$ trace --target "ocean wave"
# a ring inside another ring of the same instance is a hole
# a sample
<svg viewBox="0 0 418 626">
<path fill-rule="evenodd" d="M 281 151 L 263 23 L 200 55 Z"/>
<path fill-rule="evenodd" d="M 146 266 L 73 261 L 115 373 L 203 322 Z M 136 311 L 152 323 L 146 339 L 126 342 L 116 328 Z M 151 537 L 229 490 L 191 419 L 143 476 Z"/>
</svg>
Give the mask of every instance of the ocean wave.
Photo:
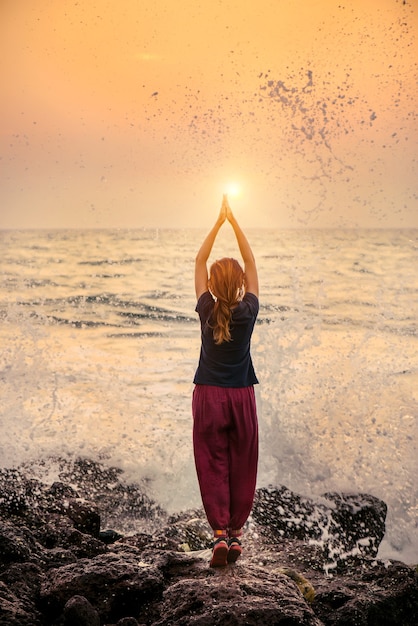
<svg viewBox="0 0 418 626">
<path fill-rule="evenodd" d="M 87 266 L 91 266 L 114 265 L 128 265 L 135 264 L 143 262 L 143 259 L 139 258 L 131 257 L 133 258 L 119 259 L 111 259 L 111 258 L 92 261 L 92 260 L 79 261 L 77 265 Z"/>
<path fill-rule="evenodd" d="M 88 328 L 111 327 L 117 327 L 117 325 L 102 321 L 86 320 L 79 320 L 69 319 L 52 315 L 53 316 L 45 316 L 47 320 L 55 324 L 60 324 L 67 325 L 71 326 L 75 328 Z"/>
<path fill-rule="evenodd" d="M 107 338 L 116 338 L 114 339 L 127 338 L 131 339 L 134 338 L 142 338 L 159 337 L 163 337 L 165 333 L 150 331 L 152 332 L 127 332 L 113 333 L 107 334 Z"/>
<path fill-rule="evenodd" d="M 135 320 L 148 319 L 146 320 L 154 319 L 160 321 L 189 322 L 196 319 L 195 318 L 176 312 L 158 307 L 141 304 L 140 306 L 142 310 L 140 312 L 134 311 L 118 311 L 117 315 L 131 320 Z"/>
<path fill-rule="evenodd" d="M 418 327 L 416 324 L 403 326 L 399 320 L 394 321 L 393 325 L 387 323 L 383 323 L 379 321 L 367 321 L 363 319 L 357 319 L 346 317 L 337 317 L 335 316 L 331 318 L 324 317 L 321 321 L 326 325 L 332 327 L 354 327 L 381 333 L 389 333 L 401 336 L 418 336 Z"/>
<path fill-rule="evenodd" d="M 63 298 L 50 298 L 22 301 L 17 301 L 17 305 L 29 310 L 29 317 L 47 324 L 61 324 L 70 325 L 76 328 L 91 327 L 120 327 L 133 326 L 139 324 L 144 320 L 151 322 L 188 323 L 196 321 L 194 317 L 179 311 L 137 301 L 121 299 L 115 294 L 99 294 L 95 295 L 76 295 Z M 2 317 L 7 317 L 8 306 L 6 306 Z M 87 319 L 92 315 L 95 319 Z"/>
</svg>

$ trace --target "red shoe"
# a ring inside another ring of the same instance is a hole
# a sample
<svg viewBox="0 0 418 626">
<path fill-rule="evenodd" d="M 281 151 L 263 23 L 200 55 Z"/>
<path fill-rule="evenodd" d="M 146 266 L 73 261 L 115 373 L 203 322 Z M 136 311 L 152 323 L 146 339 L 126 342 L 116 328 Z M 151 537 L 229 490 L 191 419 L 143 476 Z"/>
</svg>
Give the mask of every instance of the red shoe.
<svg viewBox="0 0 418 626">
<path fill-rule="evenodd" d="M 222 567 L 227 565 L 228 546 L 227 542 L 225 538 L 220 538 L 215 541 L 213 548 L 212 558 L 210 562 L 210 567 Z"/>
<path fill-rule="evenodd" d="M 237 537 L 233 537 L 229 539 L 229 547 L 227 557 L 227 562 L 230 563 L 235 563 L 241 555 L 242 551 L 241 543 L 239 539 Z"/>
</svg>

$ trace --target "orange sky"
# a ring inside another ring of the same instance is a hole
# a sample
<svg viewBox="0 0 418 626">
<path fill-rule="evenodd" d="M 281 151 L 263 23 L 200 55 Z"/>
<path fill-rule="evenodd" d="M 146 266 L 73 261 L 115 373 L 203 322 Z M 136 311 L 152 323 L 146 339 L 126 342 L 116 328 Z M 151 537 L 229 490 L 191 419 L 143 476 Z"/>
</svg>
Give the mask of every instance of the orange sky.
<svg viewBox="0 0 418 626">
<path fill-rule="evenodd" d="M 232 203 L 245 225 L 272 227 L 418 227 L 418 6 L 402 0 L 214 0 L 209 3 L 196 0 L 155 0 L 147 5 L 140 1 L 0 0 L 1 103 L 0 227 L 78 227 L 207 226 L 216 214 L 226 182 L 233 179 L 242 185 L 242 194 Z"/>
</svg>

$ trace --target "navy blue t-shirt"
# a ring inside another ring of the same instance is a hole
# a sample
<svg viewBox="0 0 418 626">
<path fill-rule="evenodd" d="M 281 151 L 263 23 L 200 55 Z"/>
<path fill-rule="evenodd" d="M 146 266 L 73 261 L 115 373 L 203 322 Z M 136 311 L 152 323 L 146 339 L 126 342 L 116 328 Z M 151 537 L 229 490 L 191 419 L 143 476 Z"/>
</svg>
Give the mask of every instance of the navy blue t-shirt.
<svg viewBox="0 0 418 626">
<path fill-rule="evenodd" d="M 253 293 L 245 293 L 242 301 L 233 309 L 230 329 L 232 341 L 223 341 L 220 345 L 215 344 L 213 336 L 213 323 L 212 316 L 214 305 L 214 301 L 210 292 L 206 291 L 200 297 L 197 303 L 196 310 L 199 315 L 201 326 L 201 348 L 199 362 L 193 382 L 197 384 L 210 385 L 225 387 L 247 387 L 258 383 L 254 370 L 250 352 L 250 340 L 259 309 L 259 300 Z"/>
</svg>

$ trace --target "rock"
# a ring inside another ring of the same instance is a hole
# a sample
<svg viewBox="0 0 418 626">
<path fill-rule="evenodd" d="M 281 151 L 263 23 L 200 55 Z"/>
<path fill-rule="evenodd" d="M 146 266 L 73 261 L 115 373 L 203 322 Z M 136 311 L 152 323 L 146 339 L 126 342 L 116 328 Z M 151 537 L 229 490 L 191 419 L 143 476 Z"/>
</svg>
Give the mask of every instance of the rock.
<svg viewBox="0 0 418 626">
<path fill-rule="evenodd" d="M 131 617 L 126 617 L 119 620 L 118 621 L 116 625 L 117 626 L 140 626 L 135 618 Z"/>
<path fill-rule="evenodd" d="M 59 481 L 55 481 L 51 486 L 46 492 L 46 493 L 51 495 L 54 499 L 66 499 L 75 498 L 79 497 L 77 493 L 71 486 L 66 484 Z"/>
<path fill-rule="evenodd" d="M 283 487 L 257 490 L 253 514 L 243 540 L 243 555 L 237 564 L 216 570 L 209 568 L 211 537 L 202 507 L 169 517 L 135 486 L 123 485 L 119 471 L 88 461 L 68 463 L 54 459 L 59 468 L 59 479 L 50 486 L 26 473 L 28 469 L 0 470 L 0 626 L 97 626 L 243 626 L 279 624 L 307 626 L 415 626 L 418 622 L 418 571 L 399 562 L 376 560 L 378 544 L 383 537 L 386 505 L 371 495 L 325 493 L 321 498 L 305 498 Z M 113 519 L 116 530 L 100 530 L 104 519 Z M 126 520 L 129 531 L 128 535 L 121 532 Z"/>
<path fill-rule="evenodd" d="M 139 552 L 134 554 L 121 550 L 119 554 L 113 552 L 90 559 L 80 559 L 76 563 L 49 570 L 42 585 L 40 595 L 40 605 L 44 614 L 53 619 L 59 616 L 68 600 L 75 595 L 82 595 L 96 607 L 102 620 L 106 620 L 111 622 L 123 617 L 141 613 L 143 606 L 148 604 L 152 600 L 158 600 L 163 591 L 163 576 L 156 566 L 140 561 L 141 556 Z"/>
<path fill-rule="evenodd" d="M 84 596 L 73 596 L 65 605 L 63 613 L 63 618 L 64 626 L 100 626 L 100 618 L 98 613 L 92 606 Z"/>
<path fill-rule="evenodd" d="M 96 506 L 73 498 L 68 501 L 67 510 L 67 515 L 74 523 L 75 528 L 81 532 L 93 535 L 94 537 L 98 537 L 100 532 L 100 515 Z"/>
<path fill-rule="evenodd" d="M 338 577 L 317 583 L 314 610 L 326 626 L 349 625 L 372 626 L 411 626 L 418 623 L 418 589 L 417 576 L 413 569 L 399 562 L 384 563 L 375 561 L 370 561 L 352 572 L 349 578 Z"/>
<path fill-rule="evenodd" d="M 101 531 L 99 533 L 99 540 L 108 545 L 114 543 L 119 540 L 123 539 L 123 535 L 111 529 L 107 529 L 109 530 Z"/>
<path fill-rule="evenodd" d="M 193 551 L 211 548 L 213 541 L 213 535 L 208 525 L 203 509 L 194 509 L 171 516 L 166 520 L 166 524 L 156 531 L 151 539 L 149 537 L 149 543 L 154 547 L 158 549 L 170 550 Z"/>
<path fill-rule="evenodd" d="M 337 545 L 343 546 L 348 556 L 351 553 L 357 554 L 357 550 L 361 556 L 369 556 L 374 558 L 378 552 L 379 546 L 385 534 L 385 523 L 387 512 L 387 505 L 377 498 L 367 494 L 326 493 L 324 496 L 325 500 L 335 505 L 335 510 L 331 505 L 333 525 L 335 529 L 334 533 L 338 538 Z"/>
<path fill-rule="evenodd" d="M 319 547 L 329 568 L 341 568 L 351 559 L 366 557 L 375 557 L 385 532 L 385 523 L 387 508 L 385 503 L 371 495 L 357 494 L 343 494 L 329 493 L 316 500 L 303 497 L 293 493 L 285 487 L 279 488 L 264 488 L 257 491 L 252 515 L 255 521 L 267 529 L 270 535 L 278 539 L 301 539 Z"/>
<path fill-rule="evenodd" d="M 30 560 L 32 554 L 35 548 L 35 541 L 32 533 L 26 527 L 20 528 L 15 526 L 7 521 L 0 521 L 0 562 L 4 564 L 16 562 L 22 562 Z"/>
<path fill-rule="evenodd" d="M 240 569 L 239 574 L 231 569 L 226 572 L 213 572 L 206 570 L 204 575 L 197 579 L 188 577 L 186 571 L 182 578 L 170 585 L 165 593 L 161 612 L 163 616 L 154 626 L 168 626 L 173 624 L 184 626 L 198 625 L 203 626 L 213 626 L 230 624 L 236 626 L 261 626 L 284 623 L 289 626 L 321 626 L 321 622 L 290 579 L 282 574 L 267 573 L 256 566 L 246 569 Z"/>
<path fill-rule="evenodd" d="M 41 615 L 36 613 L 34 606 L 30 611 L 25 610 L 20 600 L 8 587 L 5 583 L 0 582 L 0 626 L 35 626 L 40 624 Z"/>
<path fill-rule="evenodd" d="M 151 499 L 146 495 L 139 485 L 133 484 L 125 484 L 122 480 L 122 470 L 114 467 L 108 467 L 88 459 L 76 459 L 71 462 L 66 462 L 61 459 L 54 459 L 59 468 L 60 480 L 65 484 L 70 483 L 76 488 L 76 492 L 87 502 L 100 502 L 101 524 L 108 528 L 115 528 L 122 519 L 125 531 L 137 531 L 138 520 L 148 521 L 148 525 L 154 521 L 166 517 L 165 512 Z"/>
<path fill-rule="evenodd" d="M 42 616 L 37 607 L 37 600 L 43 575 L 41 568 L 38 565 L 30 563 L 16 563 L 8 567 L 0 573 L 0 624 L 6 626 L 35 626 L 42 621 Z"/>
</svg>

